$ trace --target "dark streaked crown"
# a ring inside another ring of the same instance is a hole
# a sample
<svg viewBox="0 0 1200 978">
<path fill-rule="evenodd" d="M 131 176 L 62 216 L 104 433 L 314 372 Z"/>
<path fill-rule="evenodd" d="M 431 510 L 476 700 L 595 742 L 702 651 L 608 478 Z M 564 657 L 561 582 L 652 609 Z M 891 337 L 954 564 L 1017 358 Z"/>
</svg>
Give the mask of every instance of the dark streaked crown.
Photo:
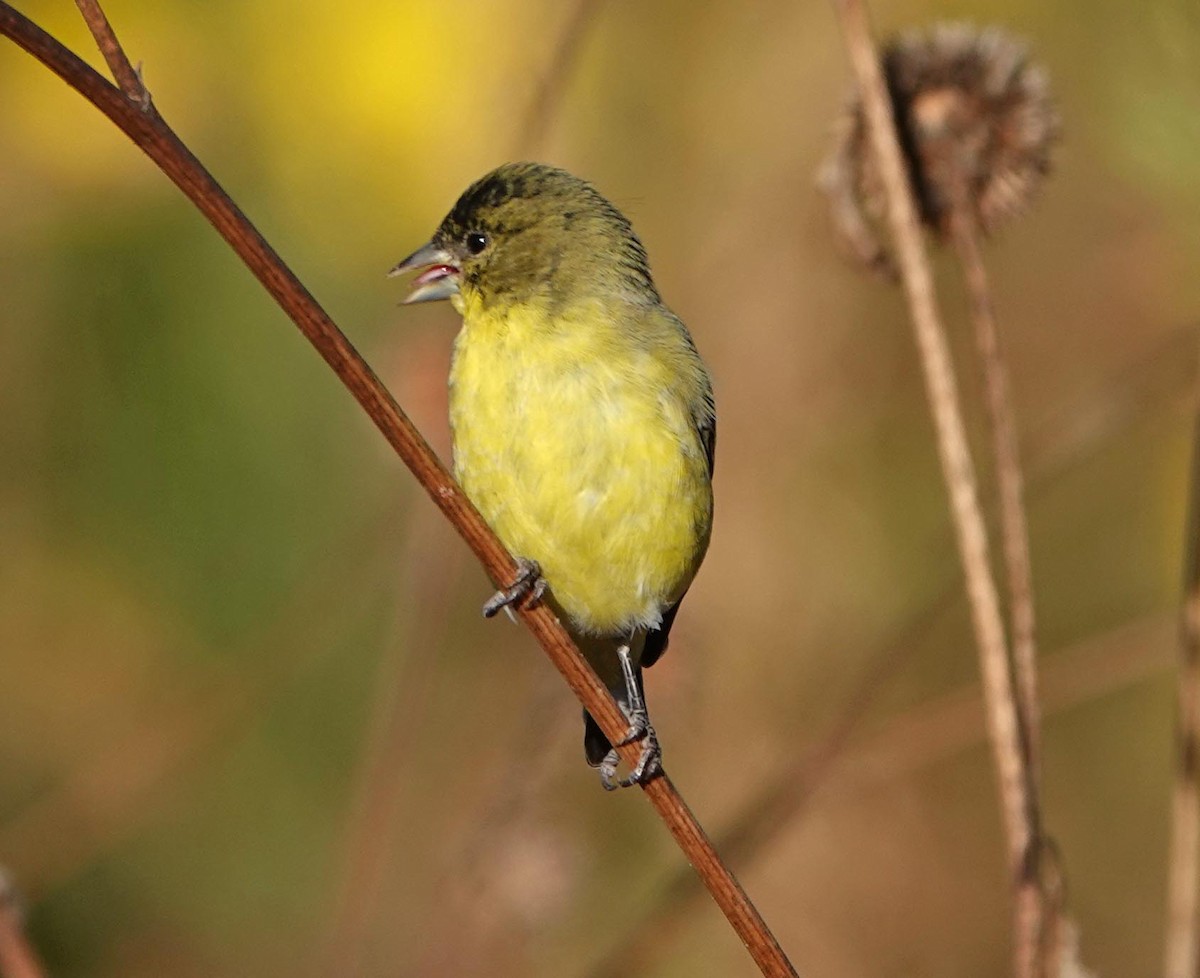
<svg viewBox="0 0 1200 978">
<path fill-rule="evenodd" d="M 535 285 L 544 286 L 551 275 L 560 280 L 552 284 L 555 289 L 581 287 L 583 278 L 610 285 L 618 277 L 624 290 L 658 301 L 644 247 L 626 217 L 591 184 L 559 168 L 531 161 L 503 164 L 473 183 L 460 197 L 440 226 L 434 240 L 447 246 L 461 241 L 471 233 L 484 233 L 495 246 L 495 256 L 473 268 L 471 262 L 464 263 L 464 277 L 473 284 L 505 294 Z"/>
</svg>

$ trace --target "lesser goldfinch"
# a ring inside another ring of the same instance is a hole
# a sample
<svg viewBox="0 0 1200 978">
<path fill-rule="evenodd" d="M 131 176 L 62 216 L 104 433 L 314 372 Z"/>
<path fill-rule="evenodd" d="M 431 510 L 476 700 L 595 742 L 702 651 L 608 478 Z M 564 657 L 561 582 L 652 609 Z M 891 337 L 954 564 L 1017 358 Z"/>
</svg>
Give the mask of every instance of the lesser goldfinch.
<svg viewBox="0 0 1200 978">
<path fill-rule="evenodd" d="M 450 377 L 450 408 L 455 473 L 462 487 L 522 567 L 519 579 L 484 605 L 489 616 L 503 606 L 543 598 L 548 601 L 630 720 L 626 742 L 641 741 L 640 760 L 626 777 L 617 780 L 618 753 L 585 711 L 585 753 L 607 789 L 647 781 L 660 769 L 661 751 L 645 707 L 642 672 L 663 654 L 676 613 L 709 545 L 713 508 L 711 483 L 716 429 L 712 381 L 685 325 L 663 303 L 651 277 L 646 252 L 627 219 L 588 182 L 546 164 L 513 162 L 486 174 L 463 193 L 429 242 L 393 268 L 392 274 L 421 268 L 406 303 L 449 299 L 462 317 Z"/>
</svg>

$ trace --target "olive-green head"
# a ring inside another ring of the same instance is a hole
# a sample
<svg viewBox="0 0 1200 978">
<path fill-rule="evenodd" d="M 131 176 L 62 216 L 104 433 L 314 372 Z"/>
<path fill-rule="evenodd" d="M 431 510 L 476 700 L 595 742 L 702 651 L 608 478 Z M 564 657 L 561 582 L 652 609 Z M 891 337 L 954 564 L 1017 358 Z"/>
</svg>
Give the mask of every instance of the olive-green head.
<svg viewBox="0 0 1200 978">
<path fill-rule="evenodd" d="M 644 249 L 626 218 L 590 184 L 558 168 L 529 162 L 504 164 L 470 185 L 441 223 L 431 241 L 393 268 L 391 274 L 422 268 L 405 303 L 460 297 L 456 303 L 462 309 L 462 301 L 490 310 L 510 303 L 540 304 L 553 308 L 588 299 L 620 297 L 632 302 L 651 303 L 658 301 Z"/>
</svg>

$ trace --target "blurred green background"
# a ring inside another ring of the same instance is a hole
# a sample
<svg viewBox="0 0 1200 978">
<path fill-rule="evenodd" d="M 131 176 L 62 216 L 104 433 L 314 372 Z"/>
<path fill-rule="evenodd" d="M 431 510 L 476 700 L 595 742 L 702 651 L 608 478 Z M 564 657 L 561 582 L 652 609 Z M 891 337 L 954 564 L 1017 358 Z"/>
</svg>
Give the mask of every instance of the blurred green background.
<svg viewBox="0 0 1200 978">
<path fill-rule="evenodd" d="M 28 896 L 32 937 L 56 976 L 601 974 L 752 975 L 751 963 L 713 906 L 669 895 L 683 861 L 638 792 L 604 795 L 581 758 L 577 706 L 523 629 L 478 617 L 490 585 L 326 367 L 177 191 L 99 114 L 8 42 L 0 46 L 0 859 Z M 450 307 L 398 308 L 405 287 L 383 273 L 425 239 L 468 182 L 505 159 L 539 156 L 589 177 L 630 216 L 648 247 L 662 294 L 690 326 L 716 377 L 721 428 L 716 535 L 649 693 L 672 777 L 713 834 L 747 826 L 772 791 L 768 838 L 736 861 L 745 885 L 805 975 L 1004 975 L 1008 922 L 1003 846 L 976 685 L 976 664 L 914 347 L 898 292 L 841 262 L 814 182 L 849 76 L 829 4 L 754 0 L 741 4 L 489 2 L 111 2 L 107 11 L 165 115 L 358 345 L 444 456 L 448 454 L 444 383 L 456 320 Z M 1152 973 L 1160 962 L 1177 606 L 1200 302 L 1200 12 L 1192 2 L 917 2 L 873 3 L 880 32 L 952 18 L 1004 26 L 1025 37 L 1050 74 L 1065 123 L 1055 171 L 1037 207 L 987 247 L 1022 429 L 1044 673 L 1046 818 L 1062 849 L 1085 963 L 1104 976 Z M 957 268 L 942 255 L 937 263 L 977 448 L 987 448 Z M 29 0 L 19 6 L 91 62 L 100 61 L 71 3 Z"/>
</svg>

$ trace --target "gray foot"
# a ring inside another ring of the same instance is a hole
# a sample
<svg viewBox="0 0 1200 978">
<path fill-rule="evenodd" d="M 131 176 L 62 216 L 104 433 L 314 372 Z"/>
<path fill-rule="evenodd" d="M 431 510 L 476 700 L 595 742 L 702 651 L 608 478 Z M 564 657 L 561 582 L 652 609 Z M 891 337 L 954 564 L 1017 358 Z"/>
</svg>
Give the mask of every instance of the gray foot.
<svg viewBox="0 0 1200 978">
<path fill-rule="evenodd" d="M 627 712 L 630 724 L 623 739 L 611 748 L 599 766 L 599 774 L 604 789 L 610 791 L 620 787 L 627 787 L 648 782 L 662 771 L 661 761 L 662 753 L 655 731 L 649 720 L 648 713 L 638 684 L 629 646 L 625 645 L 618 649 L 619 656 L 626 685 L 626 694 L 629 705 Z M 637 762 L 626 777 L 618 779 L 616 773 L 620 758 L 616 749 L 640 741 L 643 745 Z"/>
<path fill-rule="evenodd" d="M 660 773 L 662 753 L 654 728 L 650 725 L 643 709 L 639 714 L 633 716 L 625 738 L 610 750 L 599 766 L 599 773 L 603 788 L 610 791 L 625 787 L 647 783 Z M 628 775 L 617 779 L 616 773 L 620 758 L 616 747 L 642 741 L 642 748 L 637 762 Z"/>
<path fill-rule="evenodd" d="M 516 560 L 518 570 L 514 582 L 508 587 L 498 591 L 484 603 L 482 611 L 485 618 L 493 618 L 501 609 L 518 607 L 524 609 L 530 609 L 537 606 L 545 592 L 548 584 L 542 576 L 539 563 L 519 556 Z"/>
</svg>

